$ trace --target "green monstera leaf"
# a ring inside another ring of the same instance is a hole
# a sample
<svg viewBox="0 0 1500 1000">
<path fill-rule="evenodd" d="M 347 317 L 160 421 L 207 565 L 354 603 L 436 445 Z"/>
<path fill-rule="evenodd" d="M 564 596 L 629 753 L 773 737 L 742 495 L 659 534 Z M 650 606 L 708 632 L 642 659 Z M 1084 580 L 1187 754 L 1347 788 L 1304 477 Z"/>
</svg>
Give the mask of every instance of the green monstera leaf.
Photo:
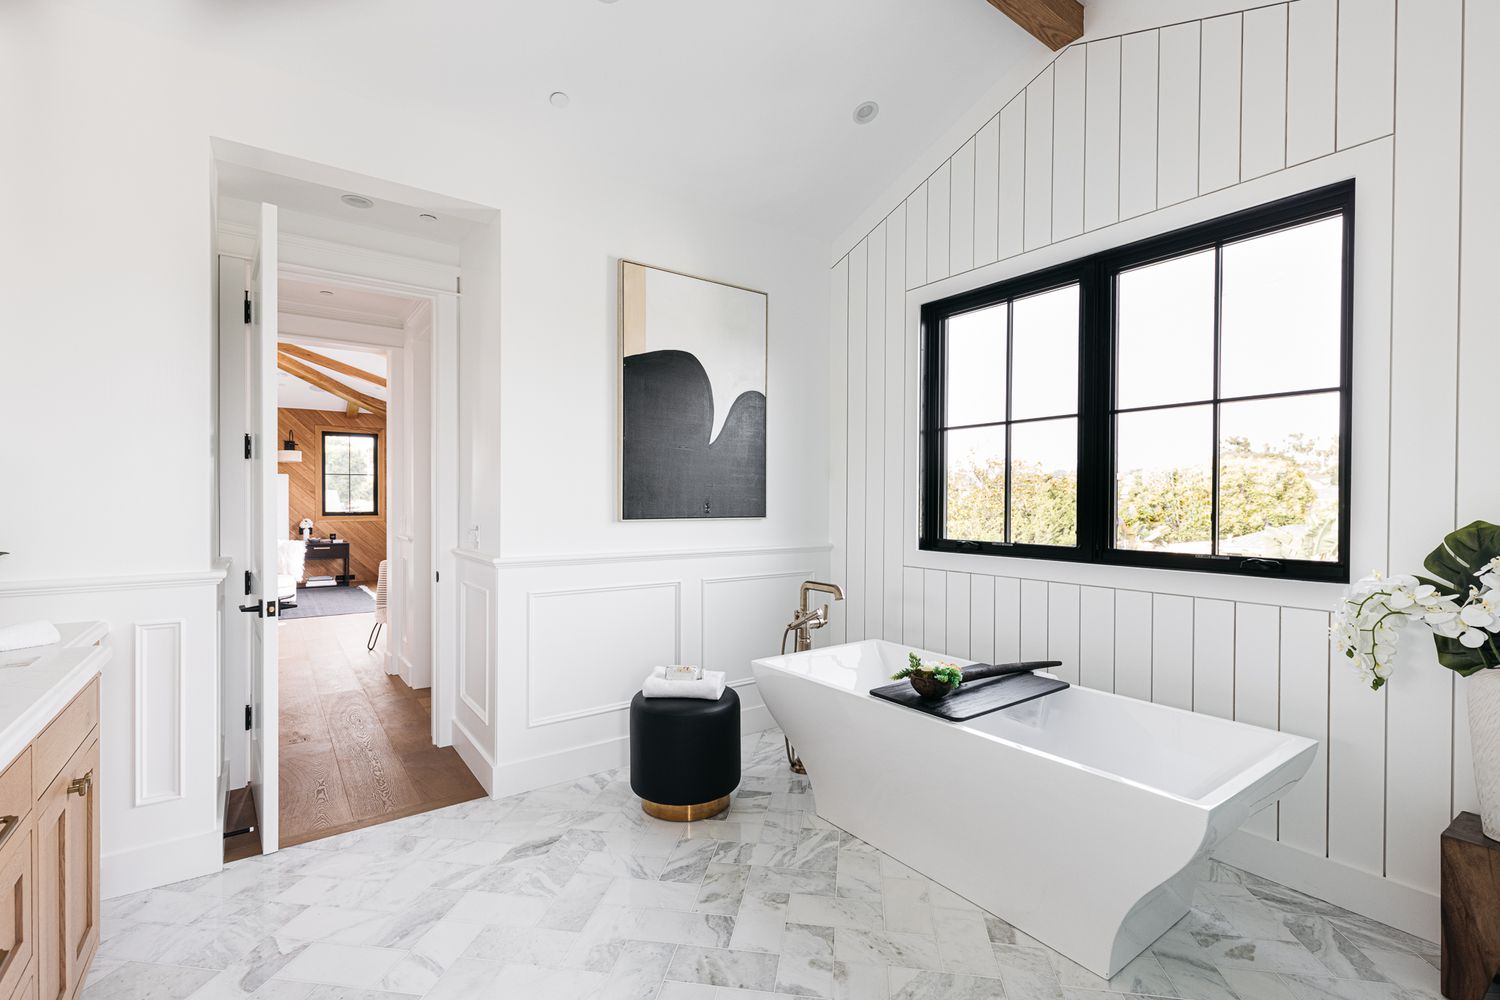
<svg viewBox="0 0 1500 1000">
<path fill-rule="evenodd" d="M 1445 593 L 1454 594 L 1461 603 L 1468 595 L 1471 587 L 1479 587 L 1478 570 L 1500 553 L 1500 526 L 1483 521 L 1476 521 L 1445 536 L 1442 543 L 1425 558 L 1424 566 L 1432 576 L 1422 580 L 1437 587 Z M 1493 640 L 1478 648 L 1465 647 L 1455 638 L 1434 635 L 1439 663 L 1465 677 L 1480 670 L 1500 665 L 1500 655 Z"/>
</svg>

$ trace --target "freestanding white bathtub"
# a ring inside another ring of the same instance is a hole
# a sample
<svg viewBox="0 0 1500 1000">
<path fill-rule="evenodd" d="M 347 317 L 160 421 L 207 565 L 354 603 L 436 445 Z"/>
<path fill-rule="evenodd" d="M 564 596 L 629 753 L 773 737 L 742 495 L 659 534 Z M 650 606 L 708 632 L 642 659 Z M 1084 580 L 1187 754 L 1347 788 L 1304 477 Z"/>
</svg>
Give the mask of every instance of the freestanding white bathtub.
<svg viewBox="0 0 1500 1000">
<path fill-rule="evenodd" d="M 965 723 L 950 723 L 867 695 L 905 664 L 910 647 L 881 641 L 867 641 L 753 661 L 753 673 L 767 706 L 805 763 L 820 816 L 1007 921 L 1105 979 L 1112 976 L 1188 912 L 1200 859 L 1251 815 L 1285 794 L 1308 769 L 1318 745 L 1312 740 L 1075 686 Z"/>
</svg>

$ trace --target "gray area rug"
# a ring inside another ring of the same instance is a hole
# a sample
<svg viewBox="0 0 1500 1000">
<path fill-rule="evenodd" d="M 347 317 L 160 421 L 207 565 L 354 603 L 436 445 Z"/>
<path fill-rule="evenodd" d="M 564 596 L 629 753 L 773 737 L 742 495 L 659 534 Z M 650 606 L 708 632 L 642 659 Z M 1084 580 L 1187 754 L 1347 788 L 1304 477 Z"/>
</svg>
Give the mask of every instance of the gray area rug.
<svg viewBox="0 0 1500 1000">
<path fill-rule="evenodd" d="M 375 602 L 372 595 L 358 586 L 337 587 L 299 588 L 297 592 L 297 606 L 283 608 L 279 617 L 286 619 L 308 618 L 341 615 L 372 613 L 375 609 Z"/>
</svg>

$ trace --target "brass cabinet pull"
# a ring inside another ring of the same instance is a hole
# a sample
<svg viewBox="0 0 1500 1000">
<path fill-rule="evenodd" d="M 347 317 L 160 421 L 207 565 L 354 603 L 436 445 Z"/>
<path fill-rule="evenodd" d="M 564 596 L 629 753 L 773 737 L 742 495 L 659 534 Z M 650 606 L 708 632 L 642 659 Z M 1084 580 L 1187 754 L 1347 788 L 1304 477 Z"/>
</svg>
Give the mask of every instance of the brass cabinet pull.
<svg viewBox="0 0 1500 1000">
<path fill-rule="evenodd" d="M 19 816 L 15 815 L 7 815 L 0 818 L 0 823 L 4 823 L 4 832 L 0 834 L 0 849 L 3 849 L 10 839 L 17 833 L 21 825 Z"/>
<path fill-rule="evenodd" d="M 92 775 L 92 769 L 81 778 L 75 779 L 70 782 L 68 786 L 68 794 L 77 794 L 82 797 L 86 797 L 91 793 L 93 780 Z"/>
</svg>

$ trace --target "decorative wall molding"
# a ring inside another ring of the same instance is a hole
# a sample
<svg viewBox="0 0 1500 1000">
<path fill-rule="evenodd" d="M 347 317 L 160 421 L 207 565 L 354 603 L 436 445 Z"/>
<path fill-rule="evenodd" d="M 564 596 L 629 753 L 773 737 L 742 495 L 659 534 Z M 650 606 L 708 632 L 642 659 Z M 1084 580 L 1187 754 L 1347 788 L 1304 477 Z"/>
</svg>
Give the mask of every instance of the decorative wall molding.
<svg viewBox="0 0 1500 1000">
<path fill-rule="evenodd" d="M 133 669 L 135 742 L 134 767 L 134 806 L 141 807 L 184 798 L 187 785 L 187 690 L 185 668 L 187 623 L 184 618 L 135 622 L 134 627 L 134 656 Z M 170 733 L 169 761 L 158 761 L 156 757 L 162 745 L 159 741 Z M 162 778 L 170 773 L 171 783 L 162 784 Z"/>
<path fill-rule="evenodd" d="M 488 588 L 464 579 L 460 584 L 460 594 L 458 604 L 458 642 L 459 648 L 458 693 L 460 701 L 472 711 L 483 725 L 489 726 L 489 703 L 491 678 L 494 668 L 493 643 L 493 592 Z M 471 591 L 481 593 L 484 621 L 482 653 L 479 657 L 479 676 L 482 681 L 481 697 L 483 704 L 476 703 L 470 693 L 471 653 L 469 638 L 469 595 Z"/>
<path fill-rule="evenodd" d="M 709 605 L 708 594 L 710 587 L 738 583 L 764 580 L 787 579 L 806 580 L 813 579 L 814 570 L 803 568 L 795 570 L 721 576 L 717 577 L 704 577 L 700 582 L 700 649 L 705 651 L 705 659 L 708 646 L 710 630 L 708 609 Z M 729 682 L 729 687 L 744 687 L 754 683 L 753 677 L 737 679 Z"/>
<path fill-rule="evenodd" d="M 627 710 L 630 703 L 630 698 L 543 716 L 539 715 L 535 699 L 537 671 L 536 660 L 540 632 L 536 625 L 537 609 L 539 602 L 606 593 L 623 593 L 662 590 L 670 591 L 672 596 L 672 612 L 671 631 L 674 662 L 682 662 L 682 580 L 673 580 L 527 592 L 527 624 L 525 673 L 527 692 L 527 728 L 532 729 Z"/>
<path fill-rule="evenodd" d="M 144 574 L 46 579 L 29 579 L 0 581 L 0 598 L 63 594 L 206 586 L 217 586 L 224 578 L 227 571 L 227 564 L 204 570 L 184 571 Z"/>
<path fill-rule="evenodd" d="M 569 554 L 549 556 L 498 556 L 471 549 L 455 548 L 451 552 L 457 559 L 502 569 L 545 568 L 592 564 L 662 561 L 715 558 L 734 558 L 764 556 L 778 556 L 832 551 L 833 542 L 821 542 L 806 545 L 792 546 L 738 547 L 704 548 L 689 550 L 649 550 L 628 552 Z"/>
</svg>

